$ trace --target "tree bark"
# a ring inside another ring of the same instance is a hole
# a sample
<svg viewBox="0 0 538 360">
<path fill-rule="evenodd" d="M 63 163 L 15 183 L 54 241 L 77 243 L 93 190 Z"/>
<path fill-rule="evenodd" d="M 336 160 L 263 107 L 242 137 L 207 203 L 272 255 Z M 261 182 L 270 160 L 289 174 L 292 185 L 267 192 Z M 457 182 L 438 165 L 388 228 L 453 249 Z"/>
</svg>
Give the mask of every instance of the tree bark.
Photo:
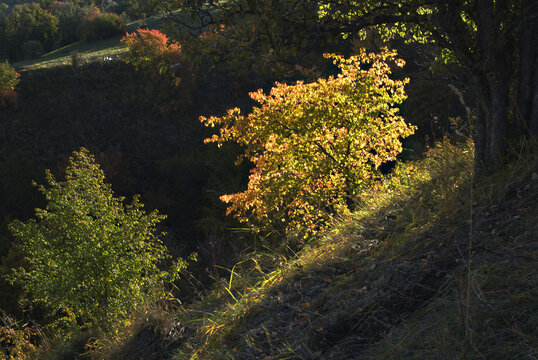
<svg viewBox="0 0 538 360">
<path fill-rule="evenodd" d="M 507 123 L 509 100 L 508 77 L 504 76 L 502 65 L 497 63 L 495 67 L 500 66 L 494 74 L 491 74 L 488 80 L 491 97 L 490 110 L 491 119 L 489 119 L 489 141 L 488 152 L 486 155 L 486 167 L 494 169 L 502 165 L 502 155 L 505 151 L 505 141 L 507 133 Z"/>
<path fill-rule="evenodd" d="M 477 0 L 478 15 L 476 19 L 477 23 L 477 40 L 479 46 L 474 56 L 482 62 L 479 73 L 473 75 L 476 80 L 481 111 L 477 108 L 477 113 L 481 113 L 476 124 L 477 131 L 475 141 L 479 148 L 476 152 L 476 170 L 480 172 L 497 170 L 502 164 L 502 156 L 505 151 L 505 144 L 507 133 L 508 111 L 510 104 L 510 81 L 513 74 L 512 65 L 512 55 L 513 42 L 509 34 L 503 33 L 500 29 L 500 18 L 494 16 L 504 8 L 500 2 L 493 7 L 490 0 Z M 472 69 L 467 69 L 472 73 Z"/>
<path fill-rule="evenodd" d="M 529 132 L 531 137 L 538 138 L 538 58 L 535 54 L 534 65 L 534 83 L 533 96 L 531 113 L 529 123 Z"/>
<path fill-rule="evenodd" d="M 484 98 L 484 94 L 479 94 L 482 92 L 478 90 L 478 94 L 476 104 L 476 118 L 474 139 L 475 147 L 475 172 L 478 173 L 485 167 L 484 160 L 485 160 L 487 137 L 487 125 L 486 118 L 487 106 L 486 102 Z"/>
<path fill-rule="evenodd" d="M 534 36 L 538 35 L 535 30 L 536 26 L 536 22 L 524 21 L 521 26 L 521 30 L 519 42 L 519 82 L 517 98 L 517 106 L 514 112 L 514 123 L 513 132 L 518 136 L 524 135 L 529 129 L 529 122 L 532 110 L 532 105 L 533 101 L 532 97 L 534 85 L 533 80 L 534 59 L 536 51 L 535 52 Z"/>
<path fill-rule="evenodd" d="M 486 90 L 487 94 L 480 95 L 480 99 L 477 110 L 477 120 L 475 136 L 475 143 L 476 149 L 475 154 L 477 171 L 482 172 L 486 169 L 491 172 L 502 166 L 502 155 L 504 154 L 506 145 L 507 124 L 508 106 L 509 102 L 508 91 L 501 85 L 491 82 Z"/>
</svg>

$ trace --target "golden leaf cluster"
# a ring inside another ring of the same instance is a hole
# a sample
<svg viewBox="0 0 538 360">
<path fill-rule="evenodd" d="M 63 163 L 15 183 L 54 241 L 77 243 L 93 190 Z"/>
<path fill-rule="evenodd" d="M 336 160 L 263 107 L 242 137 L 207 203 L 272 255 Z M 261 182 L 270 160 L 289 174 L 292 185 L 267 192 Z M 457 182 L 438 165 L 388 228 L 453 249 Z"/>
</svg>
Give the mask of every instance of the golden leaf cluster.
<svg viewBox="0 0 538 360">
<path fill-rule="evenodd" d="M 404 66 L 404 61 L 397 58 L 396 52 L 384 48 L 378 55 L 361 50 L 357 55 L 347 58 L 332 54 L 326 54 L 340 69 L 340 74 L 308 83 L 300 81 L 293 85 L 277 83 L 267 95 L 260 89 L 249 96 L 258 103 L 247 116 L 237 108 L 231 109 L 222 117 L 200 117 L 201 122 L 210 127 L 218 127 L 219 132 L 205 141 L 220 144 L 231 140 L 243 146 L 243 157 L 253 162 L 247 190 L 222 196 L 221 200 L 229 204 L 228 211 L 257 228 L 285 229 L 287 233 L 299 233 L 306 234 L 324 227 L 337 215 L 350 213 L 360 200 L 360 191 L 372 185 L 381 175 L 378 167 L 385 162 L 394 160 L 402 150 L 401 139 L 412 134 L 415 129 L 405 123 L 396 106 L 406 99 L 404 88 L 409 79 L 395 80 L 390 78 L 391 67 Z"/>
</svg>

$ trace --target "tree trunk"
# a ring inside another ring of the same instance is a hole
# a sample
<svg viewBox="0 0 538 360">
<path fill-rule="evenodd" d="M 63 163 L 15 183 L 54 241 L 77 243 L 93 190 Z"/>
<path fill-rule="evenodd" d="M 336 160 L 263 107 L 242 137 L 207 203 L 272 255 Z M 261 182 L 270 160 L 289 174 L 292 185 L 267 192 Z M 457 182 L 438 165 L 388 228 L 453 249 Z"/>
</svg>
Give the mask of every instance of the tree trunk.
<svg viewBox="0 0 538 360">
<path fill-rule="evenodd" d="M 488 134 L 487 127 L 486 114 L 487 108 L 486 101 L 482 97 L 480 91 L 477 97 L 476 106 L 476 118 L 474 139 L 475 147 L 475 172 L 478 173 L 484 168 L 484 163 L 486 156 L 487 132 Z"/>
<path fill-rule="evenodd" d="M 510 102 L 510 84 L 513 79 L 513 56 L 514 38 L 512 34 L 502 30 L 502 15 L 507 9 L 507 2 L 493 2 L 489 0 L 476 0 L 478 15 L 476 19 L 478 48 L 475 53 L 475 62 L 480 61 L 480 66 L 470 70 L 478 84 L 480 105 L 482 116 L 477 119 L 477 141 L 480 148 L 476 153 L 476 167 L 479 172 L 486 171 L 494 171 L 500 168 L 505 151 L 508 126 L 507 127 Z M 530 51 L 526 47 L 522 47 L 520 51 Z"/>
<path fill-rule="evenodd" d="M 505 150 L 507 131 L 507 124 L 509 104 L 509 92 L 508 81 L 509 77 L 507 71 L 511 67 L 500 57 L 490 59 L 491 69 L 479 84 L 478 89 L 477 119 L 476 123 L 475 142 L 475 154 L 476 168 L 477 172 L 483 172 L 484 168 L 489 171 L 493 171 L 499 168 L 502 164 L 502 156 Z"/>
<path fill-rule="evenodd" d="M 531 113 L 529 121 L 529 132 L 531 137 L 538 138 L 538 58 L 535 54 L 534 65 L 534 87 L 532 101 L 532 106 Z"/>
<path fill-rule="evenodd" d="M 517 104 L 514 113 L 514 122 L 513 131 L 516 136 L 524 135 L 529 129 L 529 121 L 531 114 L 533 101 L 532 97 L 534 85 L 533 80 L 533 73 L 537 72 L 532 70 L 535 67 L 534 60 L 536 52 L 535 48 L 534 39 L 537 34 L 535 22 L 526 21 L 522 23 L 519 44 L 519 82 L 517 98 Z"/>
</svg>

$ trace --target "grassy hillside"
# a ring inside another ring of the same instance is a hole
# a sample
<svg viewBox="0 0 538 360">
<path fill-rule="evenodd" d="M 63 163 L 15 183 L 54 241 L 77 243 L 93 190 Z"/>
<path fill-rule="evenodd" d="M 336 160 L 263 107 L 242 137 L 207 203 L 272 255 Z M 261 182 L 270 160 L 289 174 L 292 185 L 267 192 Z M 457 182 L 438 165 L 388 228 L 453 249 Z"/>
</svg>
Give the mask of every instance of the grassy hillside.
<svg viewBox="0 0 538 360">
<path fill-rule="evenodd" d="M 80 42 L 74 43 L 58 49 L 44 55 L 37 59 L 17 62 L 12 65 L 21 71 L 40 69 L 71 64 L 71 54 L 77 51 L 84 61 L 91 61 L 99 59 L 106 60 L 112 60 L 124 53 L 126 49 L 120 42 L 122 35 L 107 39 L 95 42 L 86 43 Z"/>
<path fill-rule="evenodd" d="M 99 60 L 112 60 L 120 56 L 127 50 L 120 42 L 123 35 L 119 35 L 108 39 L 92 42 L 77 42 L 52 51 L 43 55 L 37 59 L 17 62 L 12 65 L 21 71 L 39 69 L 71 64 L 71 54 L 77 51 L 83 61 L 88 62 Z M 146 27 L 152 29 L 160 28 L 164 20 L 164 16 L 160 15 L 143 20 L 133 22 L 127 25 L 127 32 L 131 32 L 140 27 Z"/>
<path fill-rule="evenodd" d="M 538 271 L 538 156 L 536 143 L 526 144 L 509 167 L 491 176 L 475 178 L 472 173 L 472 144 L 453 145 L 446 141 L 427 154 L 424 160 L 403 165 L 383 187 L 364 195 L 364 206 L 350 219 L 343 221 L 330 232 L 312 240 L 299 252 L 286 250 L 249 253 L 197 303 L 166 312 L 155 310 L 125 332 L 120 343 L 103 347 L 99 356 L 114 359 L 498 359 L 535 359 L 537 354 Z"/>
</svg>

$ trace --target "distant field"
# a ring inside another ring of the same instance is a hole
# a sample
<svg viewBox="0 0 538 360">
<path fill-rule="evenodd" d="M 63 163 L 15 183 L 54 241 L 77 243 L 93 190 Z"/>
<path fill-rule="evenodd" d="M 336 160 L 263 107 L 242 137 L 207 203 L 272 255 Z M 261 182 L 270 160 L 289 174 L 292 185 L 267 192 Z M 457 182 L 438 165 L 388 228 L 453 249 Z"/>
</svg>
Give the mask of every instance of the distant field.
<svg viewBox="0 0 538 360">
<path fill-rule="evenodd" d="M 111 38 L 99 41 L 87 43 L 81 42 L 74 43 L 55 50 L 44 55 L 37 59 L 17 62 L 12 65 L 19 71 L 23 71 L 28 70 L 66 65 L 71 63 L 71 53 L 77 51 L 82 58 L 82 61 L 92 61 L 100 59 L 105 61 L 114 59 L 118 57 L 126 51 L 126 48 L 119 42 L 123 35 L 119 35 Z M 127 25 L 127 32 L 131 32 L 140 27 L 159 28 L 162 24 L 164 20 L 164 16 L 155 16 L 148 19 L 134 22 Z"/>
</svg>

